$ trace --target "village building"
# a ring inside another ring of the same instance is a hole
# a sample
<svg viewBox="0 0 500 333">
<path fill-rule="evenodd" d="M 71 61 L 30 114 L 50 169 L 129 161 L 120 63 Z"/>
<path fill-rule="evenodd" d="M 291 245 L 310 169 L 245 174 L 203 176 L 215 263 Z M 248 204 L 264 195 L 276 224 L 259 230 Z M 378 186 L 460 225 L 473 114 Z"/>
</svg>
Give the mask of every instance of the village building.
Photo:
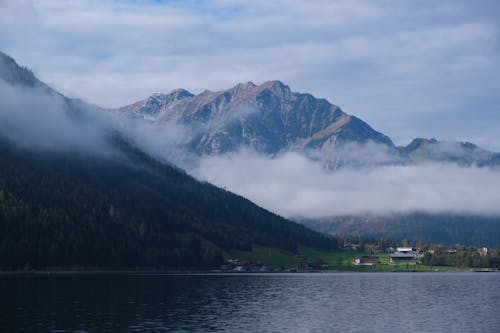
<svg viewBox="0 0 500 333">
<path fill-rule="evenodd" d="M 374 265 L 379 264 L 379 260 L 377 256 L 361 256 L 363 257 L 355 258 L 353 261 L 354 265 L 363 266 L 370 266 Z"/>
<path fill-rule="evenodd" d="M 391 253 L 390 256 L 390 262 L 394 263 L 395 262 L 415 262 L 417 261 L 419 256 L 417 252 L 412 249 L 414 248 L 408 247 L 397 247 L 395 252 Z"/>
</svg>

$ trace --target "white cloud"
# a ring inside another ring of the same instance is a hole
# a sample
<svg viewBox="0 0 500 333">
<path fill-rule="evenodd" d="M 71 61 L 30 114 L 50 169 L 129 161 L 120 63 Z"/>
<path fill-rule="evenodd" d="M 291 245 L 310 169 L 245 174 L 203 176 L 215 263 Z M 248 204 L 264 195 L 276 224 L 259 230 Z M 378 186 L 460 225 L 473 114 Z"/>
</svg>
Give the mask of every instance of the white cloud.
<svg viewBox="0 0 500 333">
<path fill-rule="evenodd" d="M 49 151 L 72 150 L 76 149 L 91 152 L 104 153 L 109 152 L 110 148 L 106 142 L 106 136 L 110 127 L 107 126 L 103 114 L 89 106 L 81 105 L 80 109 L 70 107 L 64 99 L 59 95 L 49 93 L 42 87 L 35 87 L 13 86 L 0 79 L 0 134 L 4 136 L 26 148 L 33 149 L 40 149 Z"/>
<path fill-rule="evenodd" d="M 186 146 L 195 134 L 192 129 L 174 121 L 158 123 L 139 118 L 134 118 L 129 115 L 112 114 L 110 119 L 116 129 L 126 136 L 135 145 L 144 151 L 160 159 L 165 162 L 186 167 L 191 167 L 194 162 L 195 157 L 186 152 Z"/>
<path fill-rule="evenodd" d="M 201 178 L 246 197 L 264 207 L 287 217 L 303 217 L 314 218 L 346 214 L 360 214 L 364 213 L 385 214 L 396 212 L 426 211 L 431 213 L 446 212 L 484 214 L 499 214 L 500 189 L 500 171 L 486 168 L 461 167 L 451 164 L 428 164 L 416 166 L 387 166 L 356 169 L 346 168 L 330 173 L 325 172 L 319 163 L 312 162 L 304 157 L 294 153 L 287 153 L 272 159 L 249 152 L 204 159 L 194 173 Z"/>
</svg>

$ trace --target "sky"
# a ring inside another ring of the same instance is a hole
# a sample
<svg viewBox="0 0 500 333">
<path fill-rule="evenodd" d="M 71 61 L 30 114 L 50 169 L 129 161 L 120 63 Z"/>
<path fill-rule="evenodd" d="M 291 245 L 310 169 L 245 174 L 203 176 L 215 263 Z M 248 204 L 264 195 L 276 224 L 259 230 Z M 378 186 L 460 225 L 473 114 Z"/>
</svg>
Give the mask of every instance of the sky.
<svg viewBox="0 0 500 333">
<path fill-rule="evenodd" d="M 271 79 L 278 79 L 289 85 L 293 91 L 306 92 L 324 98 L 368 122 L 371 126 L 389 136 L 398 144 L 407 144 L 414 137 L 431 137 L 447 140 L 468 140 L 490 149 L 500 151 L 500 4 L 497 0 L 459 1 L 405 1 L 393 0 L 366 1 L 222 0 L 205 1 L 29 0 L 0 0 L 0 49 L 34 71 L 39 78 L 66 94 L 105 107 L 119 107 L 144 98 L 155 92 L 167 92 L 180 87 L 199 93 L 206 89 L 215 90 L 227 89 L 241 82 L 252 81 L 258 84 Z"/>
</svg>

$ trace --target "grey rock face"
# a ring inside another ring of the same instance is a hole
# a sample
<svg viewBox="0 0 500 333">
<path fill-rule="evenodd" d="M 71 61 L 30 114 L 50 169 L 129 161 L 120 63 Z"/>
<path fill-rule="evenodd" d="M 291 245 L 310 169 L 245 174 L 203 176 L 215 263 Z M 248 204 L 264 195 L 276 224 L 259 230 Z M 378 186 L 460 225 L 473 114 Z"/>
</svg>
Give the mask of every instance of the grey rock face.
<svg viewBox="0 0 500 333">
<path fill-rule="evenodd" d="M 218 154 L 235 151 L 243 147 L 252 148 L 258 152 L 272 155 L 284 151 L 323 151 L 327 154 L 343 144 L 355 142 L 361 144 L 372 142 L 383 145 L 395 151 L 395 146 L 388 137 L 376 131 L 360 119 L 345 113 L 337 106 L 324 99 L 318 99 L 309 94 L 296 93 L 279 81 L 268 81 L 258 86 L 250 82 L 239 84 L 230 89 L 216 92 L 205 91 L 195 96 L 184 90 L 176 90 L 168 94 L 156 94 L 143 101 L 121 108 L 120 111 L 140 115 L 147 119 L 159 122 L 168 121 L 178 121 L 193 128 L 193 139 L 189 146 L 190 150 L 202 156 Z"/>
</svg>

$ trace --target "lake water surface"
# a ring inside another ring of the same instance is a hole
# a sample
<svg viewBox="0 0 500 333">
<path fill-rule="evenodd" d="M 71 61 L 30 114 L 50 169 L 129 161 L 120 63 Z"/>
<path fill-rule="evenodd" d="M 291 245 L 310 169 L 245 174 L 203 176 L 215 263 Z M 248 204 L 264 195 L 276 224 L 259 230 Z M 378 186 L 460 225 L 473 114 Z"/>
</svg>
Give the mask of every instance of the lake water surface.
<svg viewBox="0 0 500 333">
<path fill-rule="evenodd" d="M 500 332 L 500 273 L 329 273 L 325 274 L 287 274 L 169 275 L 120 275 L 116 274 L 50 275 L 0 275 L 0 332 L 252 332 Z"/>
</svg>

